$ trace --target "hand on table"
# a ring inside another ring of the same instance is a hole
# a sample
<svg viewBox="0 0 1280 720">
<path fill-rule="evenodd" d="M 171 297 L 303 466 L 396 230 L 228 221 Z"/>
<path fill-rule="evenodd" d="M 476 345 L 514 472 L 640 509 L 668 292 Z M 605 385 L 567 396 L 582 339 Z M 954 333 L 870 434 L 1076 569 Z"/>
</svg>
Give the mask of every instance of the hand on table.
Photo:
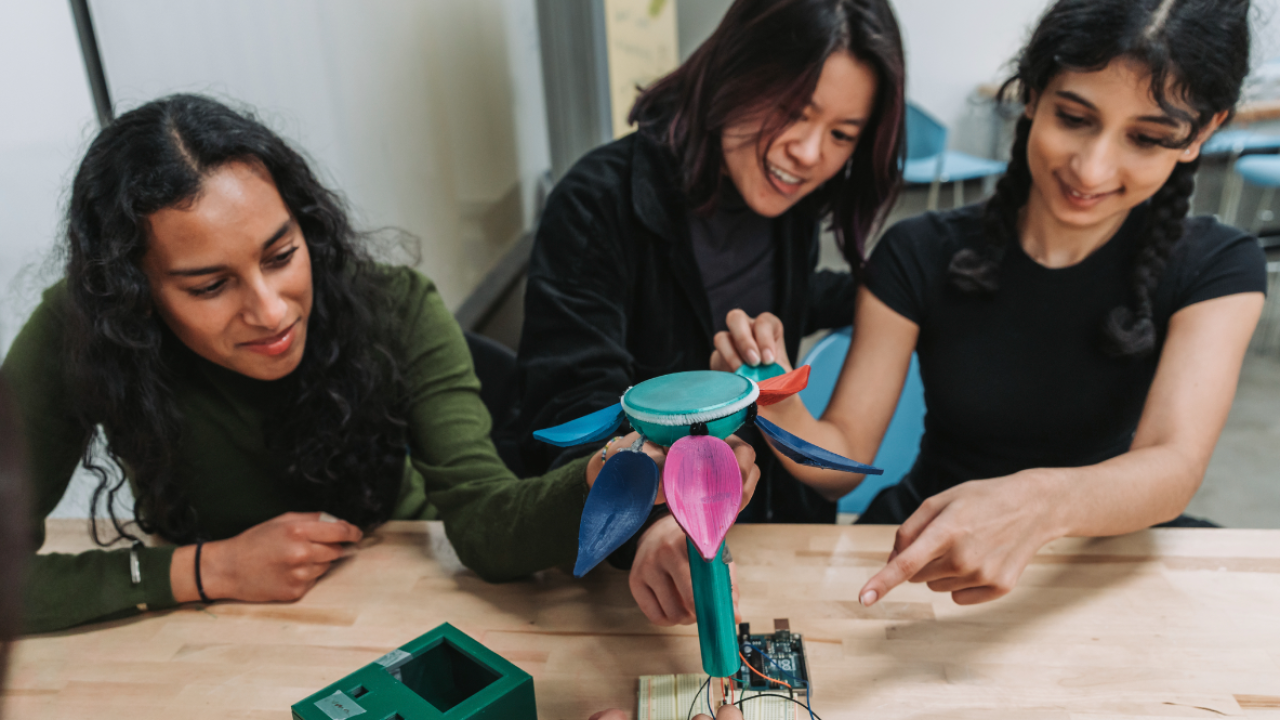
<svg viewBox="0 0 1280 720">
<path fill-rule="evenodd" d="M 343 544 L 357 542 L 363 537 L 361 530 L 352 524 L 327 516 L 329 520 L 321 520 L 322 513 L 286 513 L 246 530 L 233 538 L 204 544 L 201 556 L 201 576 L 206 595 L 212 599 L 231 599 L 255 602 L 296 600 L 302 597 L 330 567 L 333 562 L 351 554 L 354 550 Z M 199 600 L 195 582 L 195 546 L 185 546 L 175 551 L 171 565 L 171 581 L 176 601 L 185 602 Z"/>
<path fill-rule="evenodd" d="M 966 482 L 928 499 L 899 528 L 888 564 L 865 584 L 859 594 L 860 603 L 869 607 L 902 582 L 925 582 L 931 590 L 951 593 L 954 601 L 963 606 L 997 599 L 1011 591 L 1030 560 L 1042 546 L 1056 537 L 1050 517 L 1056 502 L 1028 472 L 1001 478 Z"/>
<path fill-rule="evenodd" d="M 718 332 L 714 338 L 715 349 L 712 354 L 710 364 L 712 370 L 735 372 L 743 363 L 752 366 L 763 364 L 779 363 L 788 372 L 792 370 L 785 348 L 783 324 L 779 318 L 771 313 L 765 312 L 753 319 L 740 309 L 734 309 L 727 314 L 727 331 Z"/>
<path fill-rule="evenodd" d="M 592 487 L 599 473 L 603 468 L 607 459 L 612 457 L 618 452 L 629 449 L 640 437 L 639 433 L 634 431 L 625 436 L 614 437 L 603 447 L 606 456 L 602 457 L 600 452 L 593 453 L 587 467 L 586 475 L 588 487 Z M 646 441 L 641 449 L 646 454 L 656 463 L 660 471 L 664 465 L 666 457 L 666 449 L 654 443 Z M 660 490 L 659 495 L 655 501 L 656 505 L 664 502 L 663 497 Z"/>
</svg>

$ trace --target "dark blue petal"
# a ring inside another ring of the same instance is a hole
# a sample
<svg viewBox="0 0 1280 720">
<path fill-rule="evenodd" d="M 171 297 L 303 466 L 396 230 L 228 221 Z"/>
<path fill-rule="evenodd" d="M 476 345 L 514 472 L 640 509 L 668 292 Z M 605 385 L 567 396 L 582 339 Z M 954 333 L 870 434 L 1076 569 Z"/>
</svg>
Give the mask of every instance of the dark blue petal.
<svg viewBox="0 0 1280 720">
<path fill-rule="evenodd" d="M 659 485 L 660 472 L 656 463 L 643 452 L 621 451 L 610 458 L 598 475 L 586 500 L 580 525 L 578 554 L 574 570 L 575 577 L 581 577 L 634 535 L 644 523 L 652 509 Z"/>
<path fill-rule="evenodd" d="M 806 441 L 790 433 L 762 417 L 756 417 L 755 424 L 775 445 L 787 457 L 804 465 L 847 472 L 874 475 L 883 474 L 883 470 L 845 458 Z"/>
</svg>

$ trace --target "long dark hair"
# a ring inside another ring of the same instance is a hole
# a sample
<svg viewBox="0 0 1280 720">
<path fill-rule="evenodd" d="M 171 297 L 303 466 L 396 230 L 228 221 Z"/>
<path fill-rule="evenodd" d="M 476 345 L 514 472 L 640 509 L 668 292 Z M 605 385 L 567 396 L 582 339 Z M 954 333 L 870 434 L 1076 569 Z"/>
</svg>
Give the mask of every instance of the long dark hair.
<svg viewBox="0 0 1280 720">
<path fill-rule="evenodd" d="M 1002 95 L 1016 87 L 1024 104 L 1039 96 L 1060 71 L 1097 71 L 1119 58 L 1134 60 L 1149 71 L 1152 98 L 1170 117 L 1187 122 L 1191 132 L 1172 147 L 1188 147 L 1218 112 L 1232 112 L 1249 64 L 1249 0 L 1060 0 L 1046 12 L 1017 60 L 1017 73 L 1002 87 Z M 1131 304 L 1117 307 L 1105 319 L 1102 329 L 1103 349 L 1114 356 L 1142 356 L 1154 351 L 1157 335 L 1153 317 L 1153 295 L 1174 245 L 1181 239 L 1199 164 L 1199 160 L 1180 162 L 1151 199 L 1145 231 L 1139 243 L 1132 277 Z M 1010 164 L 984 209 L 985 244 L 977 249 L 960 249 L 953 258 L 949 269 L 952 285 L 966 293 L 990 294 L 999 288 L 999 268 L 1006 246 L 1018 242 L 1017 217 L 1028 198 L 1032 182 L 1026 151 L 1033 121 L 1024 115 L 1017 123 Z M 1171 94 L 1193 110 L 1189 113 L 1170 99 Z"/>
<path fill-rule="evenodd" d="M 389 333 L 382 330 L 389 301 L 338 196 L 320 184 L 303 157 L 262 123 L 209 98 L 187 94 L 164 97 L 125 113 L 98 133 L 74 178 L 67 220 L 67 281 L 71 308 L 67 334 L 70 383 L 76 394 L 79 419 L 87 439 L 83 460 L 100 479 L 93 498 L 94 517 L 101 498 L 118 534 L 131 538 L 115 514 L 115 497 L 126 481 L 122 468 L 128 468 L 136 489 L 134 512 L 140 528 L 180 543 L 202 538 L 199 521 L 174 473 L 177 450 L 183 440 L 182 419 L 174 397 L 175 361 L 187 350 L 155 312 L 149 285 L 140 265 L 147 248 L 146 219 L 153 212 L 192 201 L 207 175 L 230 162 L 243 161 L 265 168 L 305 237 L 311 260 L 313 304 L 304 356 L 298 368 L 286 378 L 290 401 L 265 423 L 267 446 L 281 456 L 286 481 L 311 489 L 317 507 L 366 528 L 387 518 L 402 478 L 405 457 L 403 392 Z M 102 427 L 107 458 L 121 471 L 114 476 L 94 455 L 91 440 Z"/>
<path fill-rule="evenodd" d="M 736 0 L 712 35 L 678 68 L 641 93 L 629 115 L 643 133 L 668 146 L 680 161 L 684 190 L 692 206 L 703 211 L 713 208 L 723 179 L 722 131 L 747 113 L 773 108 L 761 132 L 771 142 L 810 101 L 828 56 L 843 49 L 872 67 L 879 83 L 872 113 L 858 140 L 847 172 L 839 172 L 804 200 L 823 216 L 829 211 L 836 236 L 847 259 L 856 268 L 862 264 L 865 242 L 882 221 L 899 193 L 904 152 L 905 95 L 903 50 L 897 21 L 887 0 Z"/>
</svg>

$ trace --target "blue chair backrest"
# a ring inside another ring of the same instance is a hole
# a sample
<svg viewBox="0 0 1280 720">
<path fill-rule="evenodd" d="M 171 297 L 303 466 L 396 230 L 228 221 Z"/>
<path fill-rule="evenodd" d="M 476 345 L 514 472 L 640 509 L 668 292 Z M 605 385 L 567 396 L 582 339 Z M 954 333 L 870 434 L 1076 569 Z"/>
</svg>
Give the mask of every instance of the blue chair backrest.
<svg viewBox="0 0 1280 720">
<path fill-rule="evenodd" d="M 907 155 L 908 160 L 917 160 L 937 156 L 946 150 L 948 131 L 946 127 L 926 112 L 912 103 L 907 103 L 906 129 Z"/>
<path fill-rule="evenodd" d="M 901 481 L 914 463 L 923 433 L 925 411 L 924 392 L 917 359 L 913 353 L 909 371 L 896 409 L 877 454 L 872 464 L 884 470 L 884 474 L 879 476 L 867 476 L 857 488 L 839 501 L 839 512 L 861 514 L 880 491 Z M 841 371 L 851 340 L 851 328 L 846 327 L 835 331 L 817 343 L 805 357 L 803 363 L 811 366 L 809 384 L 799 395 L 813 416 L 819 416 L 826 409 Z"/>
</svg>

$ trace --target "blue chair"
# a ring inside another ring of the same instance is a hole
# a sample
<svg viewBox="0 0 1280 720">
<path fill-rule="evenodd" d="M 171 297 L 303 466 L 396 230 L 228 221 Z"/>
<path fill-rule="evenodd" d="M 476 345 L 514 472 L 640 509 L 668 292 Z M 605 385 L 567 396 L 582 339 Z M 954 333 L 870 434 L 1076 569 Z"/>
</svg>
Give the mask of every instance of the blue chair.
<svg viewBox="0 0 1280 720">
<path fill-rule="evenodd" d="M 1238 155 L 1248 151 L 1280 150 L 1280 135 L 1270 134 L 1248 129 L 1219 130 L 1202 145 L 1201 152 L 1207 155 L 1230 154 Z"/>
<path fill-rule="evenodd" d="M 1263 211 L 1269 208 L 1275 195 L 1276 188 L 1280 186 L 1280 155 L 1254 155 L 1240 158 L 1234 166 L 1235 174 L 1244 181 L 1264 188 L 1253 225 L 1252 231 L 1256 233 L 1260 228 Z M 1267 294 L 1266 305 L 1254 336 L 1254 345 L 1264 352 L 1273 345 L 1277 323 L 1280 319 L 1280 292 L 1277 292 L 1277 281 L 1280 274 L 1280 263 L 1270 261 L 1267 265 L 1269 290 Z M 1262 241 L 1265 247 L 1274 247 L 1275 238 L 1268 238 Z"/>
<path fill-rule="evenodd" d="M 907 182 L 917 184 L 929 184 L 928 210 L 937 210 L 940 185 L 945 182 L 953 182 L 954 204 L 957 208 L 964 204 L 963 181 L 1003 174 L 1007 163 L 977 157 L 946 149 L 948 132 L 945 126 L 926 112 L 913 104 L 908 102 L 906 125 L 907 160 L 904 166 L 904 178 Z"/>
<path fill-rule="evenodd" d="M 913 353 L 909 371 L 896 409 L 873 463 L 885 471 L 881 476 L 867 476 L 857 488 L 839 501 L 838 512 L 861 514 L 880 491 L 899 482 L 911 468 L 918 453 L 920 440 L 923 434 L 925 413 L 924 392 L 917 359 Z M 827 406 L 844 363 L 851 341 L 851 328 L 846 327 L 833 332 L 818 342 L 805 357 L 802 363 L 811 366 L 809 384 L 799 395 L 806 406 L 814 416 L 820 416 Z"/>
<path fill-rule="evenodd" d="M 1244 181 L 1264 188 L 1259 204 L 1259 212 L 1255 214 L 1255 218 L 1250 229 L 1255 232 L 1259 229 L 1262 212 L 1270 207 L 1277 187 L 1280 187 L 1280 155 L 1253 155 L 1241 158 L 1234 164 L 1234 173 Z M 1233 208 L 1231 222 L 1235 220 Z"/>
<path fill-rule="evenodd" d="M 1280 134 L 1270 134 L 1248 129 L 1221 129 L 1205 142 L 1201 149 L 1202 155 L 1228 155 L 1227 165 L 1234 168 L 1245 152 L 1272 152 L 1280 150 Z M 1222 194 L 1220 199 L 1218 216 L 1225 223 L 1234 224 L 1238 211 L 1243 189 L 1240 175 L 1237 171 L 1228 174 L 1224 179 Z"/>
</svg>

